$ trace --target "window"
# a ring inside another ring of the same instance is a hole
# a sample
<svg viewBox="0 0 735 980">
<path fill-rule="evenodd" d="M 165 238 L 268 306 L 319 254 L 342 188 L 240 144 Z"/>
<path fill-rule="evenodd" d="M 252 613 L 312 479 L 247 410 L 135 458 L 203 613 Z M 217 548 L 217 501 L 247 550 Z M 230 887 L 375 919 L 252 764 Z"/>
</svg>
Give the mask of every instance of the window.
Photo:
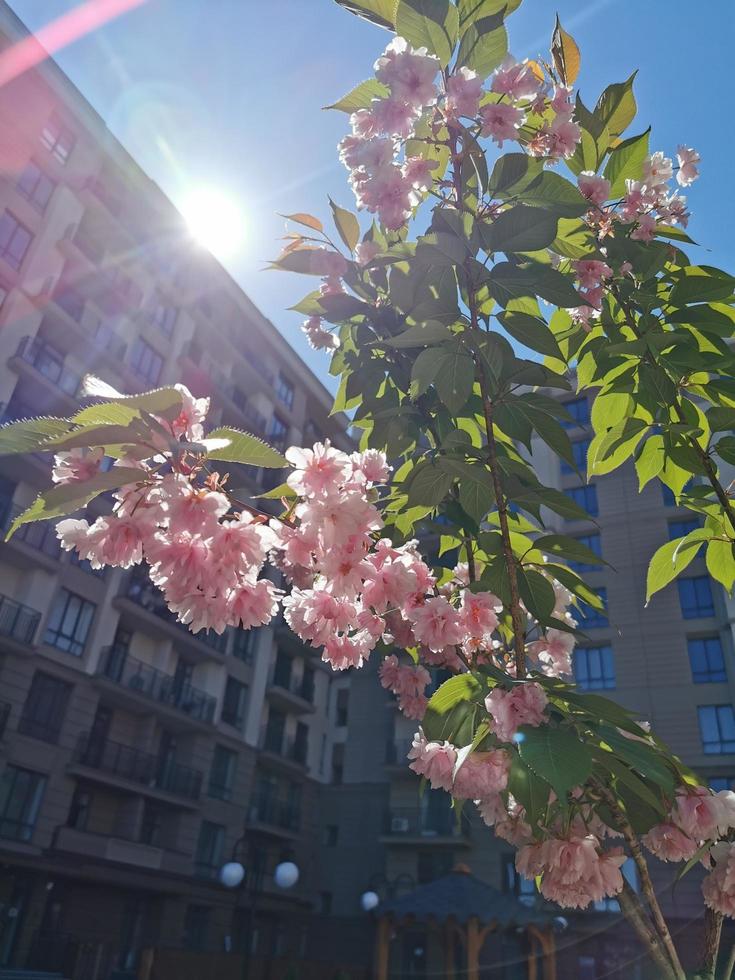
<svg viewBox="0 0 735 980">
<path fill-rule="evenodd" d="M 55 112 L 43 128 L 41 135 L 41 143 L 60 164 L 65 165 L 74 146 L 76 138 L 72 130 L 63 124 Z"/>
<path fill-rule="evenodd" d="M 139 842 L 151 846 L 160 846 L 162 842 L 162 810 L 159 806 L 147 800 L 144 805 L 139 836 Z"/>
<path fill-rule="evenodd" d="M 666 484 L 661 484 L 662 497 L 664 506 L 669 507 L 677 506 L 675 496 L 672 490 Z"/>
<path fill-rule="evenodd" d="M 710 580 L 707 575 L 678 579 L 677 584 L 682 617 L 688 619 L 711 617 L 715 616 L 714 603 Z"/>
<path fill-rule="evenodd" d="M 591 484 L 569 489 L 565 489 L 564 492 L 571 500 L 586 511 L 590 516 L 597 516 L 599 512 L 598 508 L 597 491 L 595 484 Z"/>
<path fill-rule="evenodd" d="M 30 231 L 17 220 L 7 209 L 0 217 L 0 256 L 15 270 L 19 270 L 33 238 Z"/>
<path fill-rule="evenodd" d="M 61 589 L 54 600 L 44 636 L 44 642 L 77 656 L 82 655 L 94 614 L 96 605 L 65 589 Z"/>
<path fill-rule="evenodd" d="M 7 765 L 0 781 L 0 837 L 21 841 L 31 841 L 46 784 L 46 777 L 36 772 L 11 765 Z"/>
<path fill-rule="evenodd" d="M 592 628 L 603 628 L 609 625 L 608 618 L 605 611 L 597 609 L 583 602 L 580 609 L 574 614 L 579 623 L 579 627 L 582 631 Z M 603 587 L 593 589 L 606 606 L 607 600 L 607 590 Z"/>
<path fill-rule="evenodd" d="M 721 641 L 718 635 L 704 637 L 692 638 L 687 639 L 687 645 L 691 669 L 694 683 L 721 682 L 727 682 L 727 675 Z"/>
<path fill-rule="evenodd" d="M 698 706 L 699 724 L 704 754 L 719 754 L 735 752 L 735 713 L 731 704 Z"/>
<path fill-rule="evenodd" d="M 67 819 L 67 826 L 80 830 L 85 830 L 88 822 L 92 801 L 92 794 L 85 790 L 77 786 L 72 799 Z"/>
<path fill-rule="evenodd" d="M 215 745 L 214 755 L 210 772 L 208 788 L 208 796 L 227 801 L 231 800 L 237 761 L 237 753 L 219 745 Z"/>
<path fill-rule="evenodd" d="M 302 698 L 308 702 L 313 703 L 315 691 L 315 672 L 313 668 L 308 665 L 304 665 L 302 679 L 299 693 Z"/>
<path fill-rule="evenodd" d="M 139 336 L 135 341 L 132 348 L 130 363 L 132 370 L 145 381 L 156 385 L 160 378 L 163 362 L 162 357 L 145 341 Z"/>
<path fill-rule="evenodd" d="M 282 372 L 279 372 L 276 380 L 275 389 L 278 398 L 290 411 L 293 407 L 295 393 L 293 384 L 284 376 Z"/>
<path fill-rule="evenodd" d="M 217 877 L 222 863 L 225 834 L 225 827 L 205 820 L 201 824 L 196 850 L 195 859 L 196 873 L 202 877 Z"/>
<path fill-rule="evenodd" d="M 150 317 L 151 323 L 164 334 L 168 338 L 172 337 L 175 325 L 178 315 L 178 309 L 174 307 L 166 305 L 157 297 L 152 309 Z"/>
<path fill-rule="evenodd" d="M 579 543 L 587 547 L 598 557 L 602 557 L 601 552 L 601 534 L 598 532 L 586 535 L 576 537 L 576 539 Z M 570 568 L 578 572 L 583 572 L 599 570 L 600 566 L 589 563 L 578 561 L 570 561 L 568 563 Z"/>
<path fill-rule="evenodd" d="M 244 723 L 247 697 L 247 686 L 231 677 L 227 678 L 221 716 L 223 721 L 241 730 Z"/>
<path fill-rule="evenodd" d="M 574 652 L 574 676 L 579 687 L 584 690 L 593 690 L 614 689 L 616 684 L 613 654 L 611 645 L 579 648 Z"/>
<path fill-rule="evenodd" d="M 527 879 L 516 870 L 514 856 L 505 854 L 507 855 L 502 855 L 504 870 L 503 880 L 504 880 L 505 891 L 516 896 L 519 902 L 524 905 L 534 905 L 536 901 L 536 888 L 534 879 Z"/>
<path fill-rule="evenodd" d="M 246 663 L 251 662 L 259 629 L 255 628 L 249 630 L 237 629 L 234 633 L 232 651 L 232 655 Z"/>
<path fill-rule="evenodd" d="M 563 408 L 571 415 L 573 421 L 569 422 L 568 421 L 562 422 L 565 428 L 572 428 L 576 426 L 587 425 L 590 421 L 590 406 L 587 398 L 583 396 L 578 398 L 568 401 L 562 403 Z"/>
<path fill-rule="evenodd" d="M 325 846 L 332 847 L 337 846 L 339 837 L 339 829 L 337 825 L 325 825 L 323 828 L 323 842 Z"/>
<path fill-rule="evenodd" d="M 717 777 L 712 777 L 708 780 L 709 788 L 715 793 L 724 790 L 731 790 L 735 781 L 735 777 L 731 776 L 715 776 Z"/>
<path fill-rule="evenodd" d="M 572 443 L 572 454 L 576 469 L 582 472 L 586 471 L 587 463 L 587 454 L 591 441 L 590 437 Z M 562 459 L 561 466 L 561 474 L 571 474 L 575 473 L 575 469 L 567 462 Z"/>
<path fill-rule="evenodd" d="M 348 720 L 349 698 L 349 688 L 341 688 L 337 690 L 336 699 L 336 723 L 337 727 L 346 727 Z"/>
<path fill-rule="evenodd" d="M 207 936 L 209 928 L 211 910 L 208 906 L 194 905 L 188 905 L 185 913 L 183 943 L 185 949 L 196 951 L 204 951 L 207 944 Z"/>
<path fill-rule="evenodd" d="M 19 178 L 16 188 L 19 193 L 30 202 L 37 211 L 43 214 L 57 183 L 49 178 L 34 161 L 29 161 Z"/>
<path fill-rule="evenodd" d="M 671 521 L 668 524 L 668 535 L 670 541 L 684 536 L 701 526 L 699 519 L 695 517 Z"/>
<path fill-rule="evenodd" d="M 62 726 L 69 697 L 73 686 L 51 675 L 38 671 L 34 675 L 22 712 L 18 728 L 19 732 L 52 743 L 57 742 Z"/>
<path fill-rule="evenodd" d="M 279 416 L 275 413 L 271 419 L 269 437 L 272 444 L 277 448 L 281 450 L 285 449 L 285 445 L 288 433 L 288 424 Z"/>
</svg>

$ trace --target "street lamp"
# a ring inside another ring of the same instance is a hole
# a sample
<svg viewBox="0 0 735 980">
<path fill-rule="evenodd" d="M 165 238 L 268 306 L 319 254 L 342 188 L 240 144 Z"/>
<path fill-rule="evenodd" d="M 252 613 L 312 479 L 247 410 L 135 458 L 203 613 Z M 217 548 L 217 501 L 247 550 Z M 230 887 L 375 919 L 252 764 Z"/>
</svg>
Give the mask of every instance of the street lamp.
<svg viewBox="0 0 735 980">
<path fill-rule="evenodd" d="M 363 911 L 371 912 L 381 903 L 381 894 L 387 898 L 393 898 L 402 887 L 409 889 L 414 888 L 416 883 L 413 877 L 405 873 L 399 875 L 393 879 L 389 879 L 384 873 L 376 873 L 369 879 L 368 888 L 360 895 L 360 904 Z"/>
<path fill-rule="evenodd" d="M 257 903 L 262 892 L 263 880 L 263 869 L 256 864 L 254 871 L 248 872 L 246 866 L 238 857 L 238 853 L 245 844 L 248 835 L 244 835 L 234 843 L 230 860 L 223 865 L 218 875 L 221 885 L 235 892 L 235 902 L 233 910 L 233 920 L 238 907 L 241 891 L 249 890 L 249 900 L 247 906 L 247 921 L 244 942 L 243 968 L 242 975 L 244 980 L 248 979 L 252 941 L 252 929 Z M 287 859 L 277 865 L 274 872 L 274 882 L 279 889 L 287 890 L 295 886 L 299 880 L 300 870 L 294 861 Z M 227 947 L 231 946 L 230 936 Z"/>
</svg>

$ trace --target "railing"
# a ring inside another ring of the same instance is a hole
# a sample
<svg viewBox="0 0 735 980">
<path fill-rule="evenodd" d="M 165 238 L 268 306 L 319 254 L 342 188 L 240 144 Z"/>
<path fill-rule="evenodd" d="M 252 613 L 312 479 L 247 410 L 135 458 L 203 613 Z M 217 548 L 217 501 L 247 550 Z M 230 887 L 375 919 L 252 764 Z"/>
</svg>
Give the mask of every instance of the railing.
<svg viewBox="0 0 735 980">
<path fill-rule="evenodd" d="M 81 382 L 81 376 L 65 367 L 63 355 L 54 347 L 37 337 L 26 336 L 21 339 L 15 356 L 31 365 L 49 381 L 65 393 L 72 396 L 76 395 Z"/>
<path fill-rule="evenodd" d="M 300 808 L 289 802 L 276 799 L 266 794 L 260 794 L 251 802 L 248 813 L 250 821 L 262 823 L 292 831 L 298 831 L 300 827 Z"/>
<path fill-rule="evenodd" d="M 412 739 L 389 739 L 386 744 L 385 764 L 390 765 L 408 765 L 407 755 L 412 746 Z"/>
<path fill-rule="evenodd" d="M 469 820 L 466 813 L 449 809 L 432 809 L 415 807 L 393 809 L 387 812 L 385 820 L 384 831 L 386 835 L 398 837 L 405 836 L 418 836 L 428 838 L 446 837 L 457 838 L 468 837 L 470 828 Z"/>
<path fill-rule="evenodd" d="M 272 686 L 288 692 L 310 703 L 313 703 L 314 693 L 314 683 L 313 678 L 309 681 L 302 679 L 300 681 L 285 674 L 279 675 L 279 671 L 275 671 L 271 683 Z"/>
<path fill-rule="evenodd" d="M 104 649 L 99 674 L 121 686 L 150 699 L 173 708 L 196 720 L 211 723 L 215 717 L 216 699 L 212 696 L 188 683 L 179 682 L 176 678 L 131 657 L 123 647 L 112 646 Z"/>
<path fill-rule="evenodd" d="M 81 323 L 86 303 L 84 298 L 81 293 L 72 287 L 67 287 L 56 289 L 53 295 L 53 299 L 60 308 L 72 319 L 78 323 Z"/>
<path fill-rule="evenodd" d="M 2 738 L 6 730 L 12 706 L 9 702 L 2 701 L 0 704 L 0 738 Z"/>
<path fill-rule="evenodd" d="M 0 594 L 0 635 L 14 639 L 26 644 L 31 644 L 41 617 L 41 612 Z"/>
<path fill-rule="evenodd" d="M 17 530 L 11 540 L 19 540 L 54 559 L 60 558 L 61 546 L 56 534 L 56 524 L 52 521 L 38 521 L 23 525 Z M 2 516 L 0 527 L 6 533 L 15 519 L 27 508 L 23 506 L 15 505 L 8 501 L 0 501 L 0 512 Z"/>
<path fill-rule="evenodd" d="M 200 796 L 203 776 L 201 772 L 169 760 L 163 760 L 154 755 L 110 740 L 92 741 L 91 733 L 81 733 L 72 759 L 76 763 L 185 798 L 195 800 Z"/>
<path fill-rule="evenodd" d="M 104 256 L 104 247 L 102 242 L 89 235 L 78 225 L 70 224 L 65 231 L 64 238 L 74 244 L 90 262 L 96 265 L 101 261 Z"/>
<path fill-rule="evenodd" d="M 308 744 L 304 738 L 286 737 L 279 733 L 271 732 L 267 728 L 262 748 L 283 758 L 303 766 L 307 764 Z"/>
<path fill-rule="evenodd" d="M 226 653 L 230 634 L 229 629 L 220 635 L 212 631 L 200 631 L 196 634 L 191 632 L 188 627 L 177 619 L 175 614 L 170 611 L 160 590 L 152 584 L 145 573 L 133 572 L 128 580 L 125 595 L 147 611 L 182 630 L 205 645 L 223 654 Z"/>
<path fill-rule="evenodd" d="M 99 177 L 89 176 L 83 182 L 83 188 L 90 191 L 97 200 L 104 205 L 111 214 L 116 217 L 121 217 L 123 212 L 123 206 L 121 200 L 117 197 L 110 193 L 105 184 Z"/>
</svg>

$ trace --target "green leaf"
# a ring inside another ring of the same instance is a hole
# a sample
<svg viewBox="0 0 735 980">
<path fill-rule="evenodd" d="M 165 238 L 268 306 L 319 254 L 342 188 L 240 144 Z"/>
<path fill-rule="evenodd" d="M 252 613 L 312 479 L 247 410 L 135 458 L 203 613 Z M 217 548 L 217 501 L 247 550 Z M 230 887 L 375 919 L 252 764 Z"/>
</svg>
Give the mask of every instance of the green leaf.
<svg viewBox="0 0 735 980">
<path fill-rule="evenodd" d="M 504 328 L 515 340 L 534 351 L 553 357 L 561 357 L 561 353 L 556 340 L 545 321 L 538 317 L 520 312 L 507 311 L 499 314 L 498 318 Z"/>
<path fill-rule="evenodd" d="M 678 547 L 684 539 L 680 538 L 665 543 L 654 554 L 649 565 L 647 577 L 647 583 L 646 606 L 650 601 L 651 597 L 675 579 L 678 574 L 691 563 L 697 552 L 697 548 L 682 549 Z"/>
<path fill-rule="evenodd" d="M 453 482 L 453 476 L 442 469 L 433 461 L 425 460 L 416 465 L 402 485 L 401 490 L 407 494 L 409 507 L 414 507 L 420 505 L 435 507 L 444 500 Z"/>
<path fill-rule="evenodd" d="M 490 484 L 488 475 L 488 482 L 484 484 L 477 480 L 460 481 L 459 488 L 459 502 L 464 511 L 479 525 L 483 521 L 490 509 L 494 506 L 495 500 L 494 490 Z"/>
<path fill-rule="evenodd" d="M 679 306 L 694 302 L 710 302 L 729 298 L 735 288 L 735 278 L 711 267 L 705 266 L 687 266 L 678 273 L 676 282 L 670 293 L 669 302 L 674 305 Z"/>
<path fill-rule="evenodd" d="M 483 17 L 477 20 L 468 27 L 462 37 L 457 57 L 457 67 L 468 67 L 477 73 L 481 78 L 485 78 L 501 64 L 508 52 L 508 37 L 503 21 L 504 13 L 501 9 L 497 14 Z"/>
<path fill-rule="evenodd" d="M 353 252 L 360 238 L 360 228 L 358 220 L 353 213 L 337 205 L 330 197 L 329 202 L 332 212 L 335 225 L 342 240 L 351 253 Z"/>
<path fill-rule="evenodd" d="M 360 109 L 370 108 L 373 99 L 386 98 L 389 94 L 389 88 L 373 77 L 362 82 L 335 103 L 323 108 L 334 109 L 350 114 Z"/>
<path fill-rule="evenodd" d="M 711 539 L 707 547 L 706 554 L 706 566 L 711 576 L 725 588 L 727 592 L 731 592 L 735 581 L 735 550 L 732 542 L 719 539 Z"/>
<path fill-rule="evenodd" d="M 395 14 L 396 0 L 335 0 L 338 4 L 350 12 L 381 27 L 393 30 L 395 25 Z"/>
<path fill-rule="evenodd" d="M 526 267 L 517 267 L 505 261 L 497 264 L 491 269 L 488 279 L 489 288 L 498 302 L 504 306 L 513 298 L 540 296 L 548 302 L 561 307 L 574 308 L 584 304 L 583 298 L 574 289 L 571 279 L 548 267 L 538 264 Z"/>
<path fill-rule="evenodd" d="M 706 417 L 712 432 L 722 431 L 726 431 L 735 429 L 735 408 L 723 407 L 715 407 L 710 409 L 706 413 Z"/>
<path fill-rule="evenodd" d="M 582 786 L 592 771 L 592 756 L 589 750 L 572 731 L 546 724 L 538 727 L 523 726 L 518 730 L 523 737 L 519 744 L 519 753 L 526 764 L 538 775 L 543 777 L 552 787 L 560 800 L 564 801 L 569 791 L 577 786 Z"/>
<path fill-rule="evenodd" d="M 434 266 L 450 266 L 463 263 L 468 254 L 464 243 L 453 233 L 432 231 L 418 239 L 416 249 L 416 262 Z"/>
<path fill-rule="evenodd" d="M 519 570 L 518 581 L 521 597 L 530 614 L 543 623 L 552 615 L 556 600 L 552 584 L 544 575 L 532 569 L 526 568 Z"/>
<path fill-rule="evenodd" d="M 519 753 L 513 753 L 508 783 L 508 790 L 524 808 L 526 812 L 526 819 L 534 831 L 537 829 L 539 819 L 543 817 L 549 801 L 551 786 L 545 779 L 528 766 Z"/>
<path fill-rule="evenodd" d="M 108 471 L 99 474 L 92 480 L 59 485 L 45 491 L 38 496 L 32 505 L 14 520 L 5 538 L 9 540 L 18 528 L 27 523 L 69 515 L 82 508 L 102 493 L 127 485 L 138 483 L 146 474 L 142 471 L 133 467 L 113 467 Z"/>
<path fill-rule="evenodd" d="M 610 181 L 611 188 L 610 193 L 610 198 L 616 198 L 624 194 L 626 189 L 625 183 L 626 179 L 640 180 L 643 172 L 643 163 L 649 152 L 649 141 L 650 127 L 643 134 L 629 138 L 622 142 L 611 151 L 603 173 L 604 177 Z"/>
<path fill-rule="evenodd" d="M 557 234 L 557 218 L 553 213 L 548 213 L 542 209 L 521 204 L 500 213 L 492 220 L 479 223 L 478 230 L 482 246 L 488 252 L 518 252 L 533 251 L 545 248 L 553 242 Z"/>
<path fill-rule="evenodd" d="M 638 418 L 628 417 L 617 423 L 605 432 L 600 432 L 593 438 L 588 451 L 588 475 L 604 475 L 614 470 L 633 455 L 634 451 L 646 432 L 650 427 L 648 422 Z"/>
<path fill-rule="evenodd" d="M 447 0 L 398 0 L 395 18 L 396 33 L 417 48 L 424 47 L 428 49 L 429 53 L 437 56 L 443 67 L 448 65 L 456 42 L 459 28 L 459 15 L 456 7 Z"/>
<path fill-rule="evenodd" d="M 21 453 L 39 451 L 42 444 L 69 431 L 71 426 L 69 420 L 47 417 L 17 421 L 0 426 L 0 456 Z"/>
<path fill-rule="evenodd" d="M 437 741 L 450 740 L 472 707 L 471 700 L 481 692 L 480 682 L 471 674 L 467 673 L 454 676 L 445 681 L 430 698 L 422 724 L 423 729 L 428 739 Z"/>
<path fill-rule="evenodd" d="M 645 487 L 650 480 L 658 476 L 662 469 L 665 461 L 663 435 L 655 434 L 648 437 L 639 452 L 635 461 L 635 465 L 639 481 L 639 493 Z"/>
<path fill-rule="evenodd" d="M 417 357 L 412 369 L 410 391 L 411 397 L 415 399 L 427 391 L 444 365 L 446 357 L 446 349 L 442 347 L 432 347 L 422 351 Z"/>
<path fill-rule="evenodd" d="M 637 72 L 636 70 L 625 82 L 612 84 L 606 88 L 598 100 L 594 112 L 608 130 L 611 137 L 619 136 L 633 120 L 637 111 L 637 106 L 633 91 L 633 83 Z"/>
<path fill-rule="evenodd" d="M 723 461 L 735 466 L 735 437 L 731 436 L 720 438 L 713 448 Z"/>
<path fill-rule="evenodd" d="M 522 0 L 457 0 L 460 23 L 460 34 L 464 33 L 470 25 L 479 19 L 500 13 L 506 18 L 520 6 Z"/>
<path fill-rule="evenodd" d="M 282 454 L 260 439 L 244 431 L 229 427 L 220 427 L 208 433 L 207 439 L 227 439 L 230 443 L 225 447 L 209 451 L 207 455 L 209 459 L 229 462 L 233 462 L 268 468 L 282 468 L 288 466 L 287 460 Z"/>
<path fill-rule="evenodd" d="M 523 153 L 509 153 L 497 158 L 488 182 L 489 193 L 494 197 L 503 197 L 518 194 L 542 173 L 542 161 Z"/>
<path fill-rule="evenodd" d="M 588 564 L 603 565 L 604 561 L 589 548 L 577 539 L 570 536 L 557 534 L 550 534 L 535 539 L 534 546 L 543 552 L 577 562 Z"/>
<path fill-rule="evenodd" d="M 573 85 L 578 75 L 580 67 L 580 54 L 579 49 L 572 36 L 563 29 L 557 14 L 555 28 L 552 36 L 551 49 L 552 59 L 558 75 L 564 85 Z"/>
<path fill-rule="evenodd" d="M 108 424 L 128 424 L 135 416 L 142 417 L 141 412 L 170 420 L 175 419 L 181 412 L 183 401 L 181 393 L 175 387 L 165 387 L 130 396 L 125 395 L 86 407 L 72 417 L 71 421 L 79 425 Z"/>
<path fill-rule="evenodd" d="M 287 253 L 271 263 L 270 268 L 307 275 L 322 276 L 330 275 L 332 267 L 332 259 L 335 254 L 332 250 L 308 246 Z"/>
<path fill-rule="evenodd" d="M 434 381 L 435 386 L 440 399 L 453 415 L 457 415 L 466 403 L 472 391 L 475 377 L 474 360 L 461 344 L 457 343 L 445 351 L 444 363 Z"/>
<path fill-rule="evenodd" d="M 296 492 L 285 482 L 268 491 L 255 495 L 255 499 L 274 499 L 279 500 L 283 498 L 295 499 L 297 496 Z"/>
<path fill-rule="evenodd" d="M 571 218 L 580 216 L 589 210 L 589 202 L 580 192 L 577 187 L 565 178 L 558 174 L 550 171 L 544 171 L 519 193 L 522 200 L 526 203 L 546 208 L 559 217 Z"/>
<path fill-rule="evenodd" d="M 426 323 L 414 326 L 392 338 L 384 339 L 379 342 L 381 346 L 399 349 L 406 349 L 431 346 L 451 340 L 454 336 L 447 326 L 437 321 L 427 321 Z"/>
</svg>

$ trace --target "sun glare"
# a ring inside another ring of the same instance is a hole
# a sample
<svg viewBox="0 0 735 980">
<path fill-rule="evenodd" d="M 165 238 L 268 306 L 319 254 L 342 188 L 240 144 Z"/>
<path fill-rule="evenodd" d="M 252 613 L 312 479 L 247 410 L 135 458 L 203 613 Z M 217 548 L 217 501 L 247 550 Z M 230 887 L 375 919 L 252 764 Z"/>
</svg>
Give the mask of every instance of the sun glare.
<svg viewBox="0 0 735 980">
<path fill-rule="evenodd" d="M 243 224 L 240 209 L 234 200 L 215 188 L 202 187 L 190 193 L 184 201 L 181 209 L 192 236 L 198 243 L 219 257 L 225 258 L 231 256 L 237 249 L 243 239 Z"/>
</svg>

